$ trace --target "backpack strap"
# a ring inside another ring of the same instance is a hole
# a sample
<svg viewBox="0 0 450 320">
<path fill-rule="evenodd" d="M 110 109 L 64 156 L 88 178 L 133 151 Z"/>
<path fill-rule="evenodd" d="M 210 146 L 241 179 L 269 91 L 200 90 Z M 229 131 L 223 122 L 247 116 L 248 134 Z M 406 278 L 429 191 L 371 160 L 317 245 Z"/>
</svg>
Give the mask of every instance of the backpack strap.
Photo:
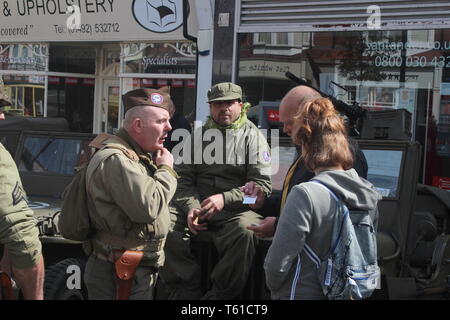
<svg viewBox="0 0 450 320">
<path fill-rule="evenodd" d="M 98 150 L 103 148 L 104 146 L 103 142 L 108 139 L 114 137 L 113 135 L 105 133 L 100 133 L 89 143 L 89 147 L 92 147 Z"/>
<path fill-rule="evenodd" d="M 126 156 L 130 159 L 135 161 L 139 161 L 139 157 L 135 151 L 131 149 L 128 143 L 118 136 L 105 133 L 101 133 L 93 140 L 89 144 L 89 146 L 94 148 L 100 150 L 107 148 L 112 148 L 120 150 Z M 111 144 L 105 143 L 104 142 L 109 139 L 113 140 Z"/>
<path fill-rule="evenodd" d="M 320 185 L 329 191 L 329 192 L 333 197 L 335 200 L 339 202 L 340 201 L 340 197 L 339 197 L 334 193 L 336 192 L 334 192 L 324 184 L 321 182 L 317 180 L 312 179 L 312 180 L 309 181 L 312 182 L 316 184 Z"/>
<path fill-rule="evenodd" d="M 305 250 L 305 252 L 307 255 L 312 261 L 315 264 L 317 268 L 319 268 L 321 261 L 321 260 L 311 247 L 305 242 L 304 246 Z M 326 189 L 330 194 L 338 203 L 341 201 L 339 197 L 330 189 L 324 184 L 322 182 L 313 179 L 309 181 L 319 185 L 320 185 Z M 336 243 L 331 245 L 331 252 L 333 252 L 334 251 L 337 244 L 337 240 Z"/>
</svg>

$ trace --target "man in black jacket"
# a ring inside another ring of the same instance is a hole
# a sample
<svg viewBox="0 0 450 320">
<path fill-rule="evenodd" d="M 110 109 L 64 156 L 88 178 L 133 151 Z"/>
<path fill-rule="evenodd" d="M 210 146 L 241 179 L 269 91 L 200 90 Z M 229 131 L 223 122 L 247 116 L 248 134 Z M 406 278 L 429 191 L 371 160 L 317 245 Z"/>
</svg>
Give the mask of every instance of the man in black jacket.
<svg viewBox="0 0 450 320">
<path fill-rule="evenodd" d="M 257 197 L 256 203 L 248 206 L 252 209 L 266 217 L 260 224 L 248 226 L 247 228 L 254 231 L 255 235 L 262 238 L 272 237 L 275 232 L 277 221 L 286 200 L 288 194 L 293 186 L 303 182 L 307 182 L 314 176 L 313 172 L 307 170 L 299 157 L 301 153 L 298 149 L 297 156 L 287 173 L 283 186 L 281 194 L 273 194 L 269 197 L 264 197 L 264 195 L 257 185 L 252 180 L 246 183 L 242 190 L 247 196 Z M 322 97 L 319 93 L 311 88 L 301 85 L 293 88 L 286 94 L 280 103 L 279 112 L 280 120 L 283 124 L 283 130 L 289 137 L 293 134 L 292 129 L 294 121 L 294 117 L 302 106 L 307 102 Z M 367 174 L 368 168 L 366 159 L 363 153 L 359 148 L 356 142 L 350 139 L 350 145 L 354 158 L 353 167 L 361 177 L 367 178 Z"/>
</svg>

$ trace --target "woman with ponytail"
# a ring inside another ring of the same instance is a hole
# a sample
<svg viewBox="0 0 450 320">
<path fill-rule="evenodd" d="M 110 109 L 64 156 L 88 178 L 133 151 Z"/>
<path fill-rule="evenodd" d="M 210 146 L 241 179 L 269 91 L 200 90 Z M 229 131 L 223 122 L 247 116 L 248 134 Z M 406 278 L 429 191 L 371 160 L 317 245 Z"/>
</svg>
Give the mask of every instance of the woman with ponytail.
<svg viewBox="0 0 450 320">
<path fill-rule="evenodd" d="M 376 226 L 378 212 L 377 207 L 378 201 L 381 197 L 376 191 L 371 183 L 360 177 L 352 167 L 353 159 L 350 149 L 345 125 L 343 119 L 335 110 L 331 101 L 325 98 L 320 98 L 304 104 L 294 119 L 293 132 L 293 142 L 299 146 L 302 159 L 308 169 L 315 173 L 314 182 L 307 182 L 294 186 L 288 196 L 280 217 L 273 241 L 266 257 L 264 266 L 266 275 L 266 281 L 273 299 L 325 299 L 317 274 L 317 267 L 306 254 L 304 248 L 305 242 L 322 259 L 329 252 L 333 222 L 333 217 L 336 211 L 337 203 L 323 185 L 330 189 L 343 200 L 349 209 L 368 210 L 371 215 Z"/>
</svg>

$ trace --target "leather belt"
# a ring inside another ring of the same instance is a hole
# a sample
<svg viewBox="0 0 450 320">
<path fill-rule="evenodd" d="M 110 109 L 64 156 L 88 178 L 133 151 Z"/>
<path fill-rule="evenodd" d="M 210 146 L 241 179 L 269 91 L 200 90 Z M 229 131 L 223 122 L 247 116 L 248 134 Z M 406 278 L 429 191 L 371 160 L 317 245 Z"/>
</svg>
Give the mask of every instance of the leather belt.
<svg viewBox="0 0 450 320">
<path fill-rule="evenodd" d="M 115 267 L 116 293 L 116 300 L 128 300 L 131 294 L 134 276 L 139 265 L 142 260 L 145 251 L 156 252 L 160 251 L 163 247 L 164 243 L 164 239 L 157 239 L 147 240 L 126 238 L 110 234 L 106 232 L 98 231 L 95 236 L 96 239 L 105 244 L 114 248 L 127 248 L 125 249 L 112 249 L 107 256 L 94 249 L 93 254 L 98 258 L 114 263 Z M 155 272 L 157 272 L 157 268 L 155 268 Z"/>
<path fill-rule="evenodd" d="M 110 234 L 102 231 L 98 231 L 94 237 L 99 240 L 105 244 L 109 245 L 112 247 L 121 248 L 125 248 L 130 250 L 141 251 L 146 251 L 157 252 L 162 250 L 164 243 L 164 239 L 150 239 L 152 240 L 134 239 L 126 238 Z"/>
</svg>

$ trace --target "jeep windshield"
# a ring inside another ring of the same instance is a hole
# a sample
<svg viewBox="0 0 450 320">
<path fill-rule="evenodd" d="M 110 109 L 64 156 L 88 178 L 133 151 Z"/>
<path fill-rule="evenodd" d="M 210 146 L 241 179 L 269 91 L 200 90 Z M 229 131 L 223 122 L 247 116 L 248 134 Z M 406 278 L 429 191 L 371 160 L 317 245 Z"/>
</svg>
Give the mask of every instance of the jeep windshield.
<svg viewBox="0 0 450 320">
<path fill-rule="evenodd" d="M 79 166 L 89 158 L 90 151 L 87 145 L 89 141 L 80 139 L 60 138 L 40 136 L 26 136 L 24 142 L 21 157 L 19 164 L 19 170 L 29 172 L 47 172 L 56 174 L 69 175 L 74 174 L 75 168 Z"/>
</svg>

